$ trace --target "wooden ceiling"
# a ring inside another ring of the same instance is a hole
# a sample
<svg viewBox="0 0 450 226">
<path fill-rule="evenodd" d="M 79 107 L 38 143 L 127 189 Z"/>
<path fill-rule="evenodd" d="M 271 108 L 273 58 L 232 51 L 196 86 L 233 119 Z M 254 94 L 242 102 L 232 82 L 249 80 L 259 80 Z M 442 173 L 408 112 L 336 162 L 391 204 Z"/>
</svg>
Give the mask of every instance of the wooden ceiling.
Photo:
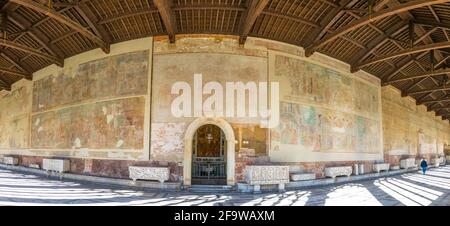
<svg viewBox="0 0 450 226">
<path fill-rule="evenodd" d="M 393 85 L 401 90 L 403 96 L 410 96 L 444 119 L 450 119 L 450 67 L 450 0 L 49 0 L 0 0 L 0 32 L 0 48 L 0 89 L 9 89 L 14 82 L 23 78 L 32 79 L 32 73 L 54 63 L 62 67 L 66 58 L 99 47 L 107 54 L 111 44 L 133 39 L 151 36 L 168 35 L 171 41 L 175 43 L 177 34 L 225 34 L 239 36 L 242 45 L 248 36 L 258 37 L 280 41 L 304 47 L 308 57 L 316 51 L 349 63 L 352 67 L 352 71 L 363 70 L 381 78 L 383 85 Z"/>
</svg>

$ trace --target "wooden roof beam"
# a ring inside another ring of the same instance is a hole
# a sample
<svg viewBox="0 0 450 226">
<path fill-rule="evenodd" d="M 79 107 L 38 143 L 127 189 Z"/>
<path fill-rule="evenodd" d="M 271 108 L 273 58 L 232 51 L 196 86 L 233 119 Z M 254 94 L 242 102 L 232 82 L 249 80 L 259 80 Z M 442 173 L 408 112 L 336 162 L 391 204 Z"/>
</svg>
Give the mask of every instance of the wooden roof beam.
<svg viewBox="0 0 450 226">
<path fill-rule="evenodd" d="M 0 46 L 2 46 L 15 49 L 20 51 L 35 55 L 45 59 L 49 60 L 54 63 L 63 68 L 64 62 L 62 59 L 57 58 L 53 56 L 31 47 L 16 43 L 9 40 L 0 39 Z"/>
<path fill-rule="evenodd" d="M 99 24 L 99 19 L 95 17 L 95 16 L 91 9 L 87 6 L 87 2 L 84 2 L 79 4 L 74 7 L 77 11 L 83 18 L 89 26 L 95 33 L 98 36 L 107 44 L 109 49 L 109 47 L 111 42 L 111 38 L 109 34 L 106 30 L 103 25 Z"/>
<path fill-rule="evenodd" d="M 43 5 L 36 2 L 32 0 L 9 0 L 12 2 L 28 8 L 32 9 L 45 15 L 75 30 L 98 45 L 107 55 L 110 51 L 110 44 L 106 42 L 101 38 L 92 33 L 86 29 L 80 24 L 74 21 L 60 13 Z"/>
<path fill-rule="evenodd" d="M 450 73 L 450 68 L 448 68 L 446 69 L 438 70 L 434 71 L 430 71 L 414 75 L 410 76 L 411 77 L 397 79 L 389 81 L 383 83 L 383 86 L 389 85 L 394 83 L 407 81 L 420 78 L 428 77 L 445 74 Z"/>
<path fill-rule="evenodd" d="M 403 50 L 393 53 L 378 57 L 375 58 L 362 63 L 354 66 L 352 68 L 352 72 L 355 72 L 360 69 L 364 67 L 369 66 L 373 64 L 385 61 L 391 59 L 395 58 L 409 55 L 418 53 L 427 52 L 427 51 L 441 49 L 450 48 L 450 41 L 446 41 L 448 42 L 443 42 L 430 44 L 426 45 L 418 46 L 408 49 Z"/>
<path fill-rule="evenodd" d="M 307 47 L 305 52 L 307 57 L 308 56 L 312 55 L 316 50 L 333 41 L 345 34 L 375 21 L 379 20 L 404 12 L 418 8 L 425 7 L 436 4 L 447 3 L 445 2 L 450 2 L 450 0 L 417 0 L 401 4 L 397 6 L 388 8 L 364 17 L 338 29 L 335 32 L 321 40 L 314 43 L 308 47 Z"/>
<path fill-rule="evenodd" d="M 247 4 L 247 9 L 244 13 L 240 23 L 240 37 L 239 42 L 241 45 L 245 44 L 247 37 L 255 23 L 257 18 L 261 15 L 264 9 L 267 5 L 269 2 L 269 0 L 249 0 Z"/>
<path fill-rule="evenodd" d="M 385 34 L 385 36 L 380 35 L 372 41 L 367 45 L 368 49 L 368 51 L 362 51 L 359 55 L 355 57 L 355 62 L 359 62 L 360 63 L 362 62 L 385 43 L 389 41 L 392 41 L 392 37 L 400 33 L 409 27 L 407 23 L 398 23 L 390 28 Z"/>
<path fill-rule="evenodd" d="M 3 81 L 3 77 L 2 79 L 0 75 L 0 88 L 7 90 L 7 91 L 11 91 L 11 84 L 8 84 L 4 79 Z"/>
<path fill-rule="evenodd" d="M 0 72 L 1 72 L 12 75 L 20 77 L 29 79 L 30 77 L 31 79 L 31 74 L 26 73 L 17 71 L 2 67 L 0 67 Z"/>
<path fill-rule="evenodd" d="M 173 2 L 173 0 L 153 0 L 153 4 L 154 3 L 158 10 L 165 27 L 169 37 L 170 43 L 175 43 L 176 39 L 175 36 L 177 32 L 177 28 L 176 19 L 174 12 L 172 8 Z"/>
<path fill-rule="evenodd" d="M 427 101 L 417 102 L 417 105 L 422 105 L 423 103 L 423 105 L 436 103 L 440 103 L 450 101 L 450 98 L 445 98 L 447 99 L 443 99 L 431 100 Z M 444 95 L 444 97 L 446 96 L 448 95 Z"/>
<path fill-rule="evenodd" d="M 450 90 L 450 87 L 436 87 L 428 89 L 412 92 L 409 92 L 408 95 L 413 95 L 422 94 L 431 93 L 439 91 L 446 91 Z"/>
<path fill-rule="evenodd" d="M 328 31 L 341 16 L 347 11 L 344 11 L 358 2 L 358 0 L 344 0 L 340 5 L 340 6 L 335 8 L 322 20 L 320 28 L 314 30 L 310 35 L 311 39 L 309 42 L 311 44 L 320 40 Z"/>
<path fill-rule="evenodd" d="M 31 22 L 29 21 L 19 14 L 15 12 L 8 12 L 8 18 L 14 23 L 27 33 L 51 54 L 58 58 L 64 58 L 64 53 L 50 42 L 46 35 L 43 34 L 40 30 L 33 27 Z"/>
<path fill-rule="evenodd" d="M 26 65 L 22 64 L 19 58 L 14 56 L 8 49 L 4 49 L 0 51 L 0 56 L 1 56 L 16 67 L 23 71 L 24 71 L 28 74 L 31 74 L 32 70 L 28 65 Z"/>
</svg>

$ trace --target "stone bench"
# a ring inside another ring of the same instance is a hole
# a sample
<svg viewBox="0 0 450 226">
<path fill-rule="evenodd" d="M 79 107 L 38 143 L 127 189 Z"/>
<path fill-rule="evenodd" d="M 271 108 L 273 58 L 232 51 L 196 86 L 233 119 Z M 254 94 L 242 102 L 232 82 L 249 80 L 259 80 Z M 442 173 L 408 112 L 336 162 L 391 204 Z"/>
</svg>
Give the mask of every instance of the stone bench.
<svg viewBox="0 0 450 226">
<path fill-rule="evenodd" d="M 416 162 L 415 158 L 407 158 L 409 159 L 404 159 L 400 161 L 400 168 L 405 169 L 413 168 L 417 168 Z"/>
<path fill-rule="evenodd" d="M 278 185 L 278 191 L 285 191 L 285 184 L 289 182 L 289 166 L 284 166 L 266 165 L 258 166 L 252 165 L 254 166 L 246 166 L 245 172 L 245 176 L 246 182 L 250 185 L 254 186 L 253 193 L 261 193 L 260 186 L 263 185 Z"/>
<path fill-rule="evenodd" d="M 391 166 L 390 169 L 391 170 L 400 170 L 400 166 L 396 165 L 395 166 Z"/>
<path fill-rule="evenodd" d="M 315 180 L 316 178 L 316 174 L 314 173 L 290 173 L 290 180 L 293 181 L 300 181 Z"/>
<path fill-rule="evenodd" d="M 373 167 L 373 171 L 378 172 L 376 173 L 380 173 L 382 171 L 389 171 L 390 165 L 391 164 L 385 163 L 377 163 L 379 164 L 374 164 Z"/>
<path fill-rule="evenodd" d="M 145 167 L 133 166 L 129 166 L 129 177 L 135 182 L 138 180 L 154 180 L 158 181 L 162 183 L 169 180 L 170 175 L 170 171 L 168 167 Z"/>
<path fill-rule="evenodd" d="M 18 165 L 19 160 L 17 159 L 19 158 L 13 157 L 4 157 L 3 159 L 3 163 L 7 165 Z"/>
<path fill-rule="evenodd" d="M 325 176 L 328 177 L 334 178 L 338 176 L 345 176 L 350 177 L 352 173 L 352 167 L 350 166 L 345 166 L 341 167 L 331 167 L 325 168 Z"/>
</svg>

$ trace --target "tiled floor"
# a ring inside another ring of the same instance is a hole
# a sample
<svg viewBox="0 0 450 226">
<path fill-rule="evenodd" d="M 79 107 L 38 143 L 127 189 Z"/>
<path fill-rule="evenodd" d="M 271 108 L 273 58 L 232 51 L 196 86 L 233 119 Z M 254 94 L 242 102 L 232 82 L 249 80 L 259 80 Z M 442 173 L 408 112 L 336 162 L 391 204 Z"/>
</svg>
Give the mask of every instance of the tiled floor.
<svg viewBox="0 0 450 226">
<path fill-rule="evenodd" d="M 425 176 L 418 173 L 413 173 L 355 183 L 349 183 L 340 185 L 295 191 L 288 191 L 284 193 L 265 193 L 257 195 L 236 193 L 212 194 L 177 192 L 145 192 L 95 184 L 53 180 L 43 177 L 4 170 L 0 170 L 0 205 L 100 205 L 104 206 L 115 205 L 154 205 L 158 206 L 169 205 L 198 205 L 202 206 L 215 205 L 237 206 L 246 205 L 261 205 L 265 206 L 278 205 L 311 205 L 322 206 L 359 205 L 388 206 L 405 205 L 409 206 L 450 205 L 450 165 L 430 170 Z"/>
</svg>

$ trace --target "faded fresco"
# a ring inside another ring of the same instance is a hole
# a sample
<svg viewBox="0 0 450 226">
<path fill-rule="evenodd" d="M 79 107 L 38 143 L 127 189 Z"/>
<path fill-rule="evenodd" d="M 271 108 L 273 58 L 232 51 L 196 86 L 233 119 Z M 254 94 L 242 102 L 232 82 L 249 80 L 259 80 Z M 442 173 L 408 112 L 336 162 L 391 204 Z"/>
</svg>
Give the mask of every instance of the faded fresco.
<svg viewBox="0 0 450 226">
<path fill-rule="evenodd" d="M 429 112 L 422 106 L 416 106 L 415 102 L 407 98 L 402 98 L 399 92 L 390 87 L 384 87 L 382 94 L 383 116 L 384 152 L 390 155 L 405 155 L 428 154 L 442 154 L 445 145 L 450 143 L 450 127 L 447 122 L 435 117 L 433 112 Z"/>
<path fill-rule="evenodd" d="M 378 153 L 380 146 L 379 122 L 350 114 L 348 113 L 340 112 L 309 106 L 294 103 L 282 102 L 280 105 L 280 125 L 271 131 L 271 136 L 274 150 L 282 150 L 284 145 L 293 145 L 300 150 L 308 151 L 327 152 L 348 152 L 371 153 Z"/>
<path fill-rule="evenodd" d="M 184 146 L 184 134 L 186 127 L 186 123 L 152 123 L 151 130 L 151 148 L 150 155 L 152 160 L 157 161 L 167 161 L 180 162 L 183 160 Z"/>
<path fill-rule="evenodd" d="M 271 151 L 281 151 L 285 150 L 303 152 L 344 153 L 362 153 L 377 154 L 381 152 L 380 116 L 380 90 L 376 85 L 361 81 L 357 79 L 328 68 L 295 58 L 281 55 L 276 55 L 274 60 L 271 81 L 279 81 L 282 88 L 280 92 L 280 123 L 278 127 L 271 130 Z"/>
<path fill-rule="evenodd" d="M 39 149 L 79 149 L 83 148 L 96 149 L 143 149 L 144 137 L 144 128 L 145 97 L 132 98 L 88 104 L 37 114 L 32 117 L 32 123 L 31 140 L 32 148 Z"/>
<path fill-rule="evenodd" d="M 207 53 L 185 53 L 183 54 L 177 54 L 155 55 L 153 61 L 154 63 L 153 76 L 152 122 L 184 122 L 193 120 L 188 118 L 177 118 L 172 116 L 171 109 L 171 103 L 178 95 L 171 94 L 172 85 L 178 82 L 188 82 L 194 91 L 194 74 L 203 74 L 203 85 L 212 81 L 220 83 L 223 87 L 225 92 L 226 82 L 241 82 L 246 83 L 251 81 L 256 83 L 267 81 L 267 59 L 265 58 L 227 54 Z M 228 121 L 232 122 L 259 123 L 260 119 L 244 117 L 246 118 L 229 118 Z M 203 95 L 204 102 L 210 95 Z M 241 100 L 234 100 L 236 102 Z"/>
<path fill-rule="evenodd" d="M 75 68 L 66 68 L 56 75 L 52 75 L 34 82 L 33 93 L 33 112 L 37 112 L 61 105 L 77 103 L 82 101 L 118 97 L 130 95 L 147 95 L 149 51 L 140 51 L 99 59 L 79 65 Z"/>
<path fill-rule="evenodd" d="M 28 140 L 29 138 L 29 114 L 31 94 L 31 88 L 28 86 L 23 86 L 0 98 L 0 149 L 17 149 L 28 148 L 29 144 Z"/>
</svg>

